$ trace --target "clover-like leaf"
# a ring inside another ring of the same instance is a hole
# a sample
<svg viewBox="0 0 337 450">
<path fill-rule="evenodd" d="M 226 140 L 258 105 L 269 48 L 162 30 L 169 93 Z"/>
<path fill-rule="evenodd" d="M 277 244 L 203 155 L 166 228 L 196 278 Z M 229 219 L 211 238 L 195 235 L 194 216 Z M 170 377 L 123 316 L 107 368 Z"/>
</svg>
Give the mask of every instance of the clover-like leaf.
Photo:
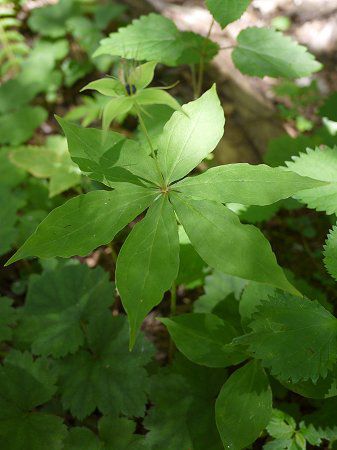
<svg viewBox="0 0 337 450">
<path fill-rule="evenodd" d="M 183 112 L 176 111 L 165 125 L 158 144 L 158 160 L 166 182 L 170 183 L 181 178 L 187 174 L 205 158 L 217 145 L 223 134 L 223 129 L 225 121 L 223 111 L 214 85 L 211 89 L 198 99 L 187 104 L 182 107 Z"/>
<path fill-rule="evenodd" d="M 211 168 L 201 175 L 186 178 L 174 185 L 174 188 L 187 195 L 197 198 L 212 200 L 222 203 L 238 203 L 246 205 L 258 205 L 262 206 L 271 204 L 291 196 L 299 191 L 322 186 L 323 182 L 295 174 L 290 171 L 283 168 L 272 168 L 263 164 L 259 165 L 252 165 L 244 163 L 231 164 Z"/>
<path fill-rule="evenodd" d="M 237 68 L 243 73 L 249 75 L 262 77 L 267 76 L 274 77 L 297 78 L 307 76 L 321 69 L 322 65 L 316 61 L 313 55 L 309 53 L 305 47 L 298 44 L 289 37 L 272 29 L 252 27 L 242 30 L 237 39 L 237 45 L 232 54 L 232 58 Z"/>
<path fill-rule="evenodd" d="M 306 153 L 302 153 L 298 156 L 293 156 L 293 161 L 286 162 L 288 168 L 302 176 L 306 176 L 318 180 L 326 182 L 324 186 L 314 188 L 306 190 L 297 194 L 296 198 L 310 207 L 319 211 L 324 211 L 328 214 L 332 214 L 337 213 L 337 184 L 336 180 L 337 174 L 337 147 L 333 148 L 315 149 L 307 149 Z"/>
<path fill-rule="evenodd" d="M 75 197 L 51 212 L 41 223 L 36 230 L 6 264 L 10 264 L 28 256 L 36 256 L 44 258 L 57 256 L 66 257 L 77 255 L 85 256 L 98 246 L 109 243 L 118 232 L 152 203 L 155 197 L 156 193 L 142 187 L 134 185 L 125 185 L 123 189 L 111 191 L 95 191 Z"/>
<path fill-rule="evenodd" d="M 52 136 L 47 139 L 45 146 L 26 146 L 13 149 L 10 154 L 11 161 L 19 167 L 23 168 L 38 178 L 50 178 L 49 187 L 50 197 L 54 196 L 80 183 L 81 175 L 79 168 L 71 161 L 65 139 L 59 136 Z"/>
<path fill-rule="evenodd" d="M 34 325 L 31 336 L 33 353 L 40 355 L 59 357 L 64 356 L 69 353 L 74 353 L 85 341 L 85 326 L 92 317 L 107 309 L 114 301 L 112 286 L 109 282 L 107 274 L 101 268 L 91 269 L 83 265 L 58 267 L 52 271 L 46 271 L 41 276 L 33 275 L 30 281 L 23 315 L 23 319 L 26 323 L 32 321 Z"/>
<path fill-rule="evenodd" d="M 237 364 L 246 359 L 246 355 L 241 353 L 236 346 L 231 344 L 232 340 L 237 336 L 237 332 L 232 325 L 213 314 L 208 314 L 194 313 L 192 314 L 185 314 L 170 318 L 161 319 L 167 328 L 178 349 L 192 362 L 210 367 L 225 367 Z"/>
<path fill-rule="evenodd" d="M 247 8 L 251 0 L 205 0 L 206 5 L 216 21 L 224 28 L 229 24 L 234 21 L 240 18 Z"/>
<path fill-rule="evenodd" d="M 58 360 L 62 403 L 65 409 L 69 409 L 74 416 L 80 419 L 87 417 L 97 408 L 104 414 L 110 414 L 116 417 L 120 414 L 131 416 L 143 416 L 145 412 L 146 396 L 149 387 L 147 373 L 144 367 L 150 360 L 153 352 L 151 345 L 143 339 L 138 339 L 132 354 L 128 349 L 128 326 L 125 318 L 121 316 L 114 318 L 106 313 L 98 317 L 94 317 L 86 328 L 87 348 L 80 350 L 73 355 L 69 355 L 62 360 Z"/>
<path fill-rule="evenodd" d="M 258 361 L 252 361 L 234 372 L 228 379 L 223 386 L 217 399 L 215 408 L 216 414 L 216 422 L 224 447 L 235 450 L 239 450 L 247 447 L 255 441 L 268 423 L 270 419 L 272 411 L 272 395 L 267 376 Z"/>
<path fill-rule="evenodd" d="M 52 450 L 62 450 L 62 441 L 66 433 L 66 429 L 61 418 L 53 415 L 41 412 L 35 409 L 51 399 L 56 390 L 55 378 L 48 368 L 46 361 L 39 359 L 34 361 L 31 355 L 13 350 L 5 359 L 4 365 L 0 367 L 0 444 L 2 448 L 17 450 L 23 449 L 32 450 L 44 450 L 48 448 Z"/>
<path fill-rule="evenodd" d="M 125 242 L 118 256 L 116 270 L 116 281 L 118 290 L 121 296 L 123 305 L 127 312 L 130 324 L 130 348 L 134 345 L 138 330 L 147 313 L 162 300 L 164 293 L 170 288 L 178 273 L 179 263 L 179 248 L 178 227 L 172 206 L 169 201 L 167 196 L 161 196 L 149 209 L 145 218 L 134 227 Z"/>
<path fill-rule="evenodd" d="M 262 360 L 263 365 L 271 369 L 271 373 L 281 379 L 287 381 L 296 382 L 309 379 L 316 382 L 320 376 L 325 378 L 337 360 L 337 320 L 325 308 L 315 301 L 311 301 L 300 297 L 292 296 L 286 293 L 278 293 L 267 301 L 262 302 L 253 316 L 250 325 L 252 332 L 236 340 L 241 343 L 247 345 L 250 352 L 256 358 Z"/>
<path fill-rule="evenodd" d="M 160 369 L 157 374 L 151 377 L 150 398 L 154 406 L 149 411 L 144 421 L 145 428 L 149 430 L 145 440 L 149 449 L 166 449 L 169 443 L 170 450 L 194 449 L 199 450 L 223 450 L 219 435 L 216 428 L 214 416 L 214 405 L 216 397 L 226 376 L 224 369 L 212 369 L 196 365 L 188 361 L 178 353 L 172 366 Z"/>
<path fill-rule="evenodd" d="M 176 213 L 192 243 L 192 244 L 203 259 L 212 267 L 225 273 L 249 280 L 257 281 L 268 284 L 296 293 L 296 289 L 289 283 L 277 262 L 269 243 L 260 231 L 252 225 L 241 225 L 237 215 L 221 204 L 205 200 L 195 200 L 181 194 L 175 194 L 171 196 Z"/>
</svg>

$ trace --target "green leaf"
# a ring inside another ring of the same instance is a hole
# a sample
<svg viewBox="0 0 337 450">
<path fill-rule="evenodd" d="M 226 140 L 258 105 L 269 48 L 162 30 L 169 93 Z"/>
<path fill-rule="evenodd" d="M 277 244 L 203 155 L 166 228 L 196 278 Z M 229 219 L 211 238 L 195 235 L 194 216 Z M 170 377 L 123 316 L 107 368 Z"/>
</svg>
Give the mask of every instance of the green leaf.
<svg viewBox="0 0 337 450">
<path fill-rule="evenodd" d="M 7 341 L 11 340 L 12 334 L 12 330 L 11 325 L 15 324 L 17 319 L 16 314 L 16 310 L 12 306 L 13 300 L 7 297 L 0 297 L 0 342 Z"/>
<path fill-rule="evenodd" d="M 320 377 L 317 381 L 313 382 L 312 380 L 304 380 L 294 383 L 287 381 L 280 380 L 283 385 L 288 389 L 304 397 L 316 399 L 324 399 L 332 397 L 337 396 L 337 367 L 334 366 L 333 370 L 329 372 L 325 378 Z"/>
<path fill-rule="evenodd" d="M 301 190 L 323 185 L 316 180 L 299 176 L 283 168 L 272 168 L 265 165 L 252 165 L 245 163 L 239 163 L 215 167 L 198 176 L 188 177 L 177 183 L 174 187 L 184 194 L 199 198 L 217 201 L 223 203 L 239 203 L 245 205 L 268 205 L 289 197 Z"/>
<path fill-rule="evenodd" d="M 241 297 L 239 305 L 239 309 L 243 324 L 245 325 L 251 321 L 252 316 L 257 310 L 259 305 L 264 301 L 268 301 L 275 293 L 275 288 L 271 286 L 255 282 L 249 282 L 244 289 Z"/>
<path fill-rule="evenodd" d="M 182 224 L 194 247 L 207 264 L 216 269 L 228 274 L 249 280 L 257 281 L 275 286 L 296 293 L 296 289 L 289 283 L 277 262 L 269 243 L 260 231 L 252 225 L 242 225 L 236 214 L 231 211 L 223 205 L 205 200 L 194 200 L 176 193 L 171 198 L 178 217 Z"/>
<path fill-rule="evenodd" d="M 136 87 L 137 91 L 146 88 L 152 81 L 154 77 L 155 70 L 157 63 L 156 61 L 151 61 L 138 66 L 130 73 L 128 82 Z"/>
<path fill-rule="evenodd" d="M 102 445 L 98 438 L 90 429 L 83 427 L 74 427 L 69 430 L 67 437 L 64 442 L 63 450 L 102 450 Z"/>
<path fill-rule="evenodd" d="M 0 116 L 0 144 L 20 145 L 31 138 L 36 128 L 37 128 L 46 120 L 47 116 L 46 110 L 38 106 L 34 107 L 30 106 L 25 106 L 14 112 L 3 115 Z"/>
<path fill-rule="evenodd" d="M 237 45 L 232 54 L 233 61 L 237 68 L 243 73 L 248 75 L 262 77 L 267 76 L 274 77 L 297 78 L 307 76 L 322 69 L 322 65 L 315 60 L 313 55 L 308 52 L 306 48 L 298 44 L 290 38 L 272 29 L 252 27 L 242 30 L 237 39 Z"/>
<path fill-rule="evenodd" d="M 135 96 L 135 102 L 140 105 L 146 105 L 161 104 L 166 105 L 176 110 L 182 110 L 181 106 L 175 98 L 165 91 L 158 88 L 148 88 L 143 90 L 142 90 L 137 94 Z"/>
<path fill-rule="evenodd" d="M 205 64 L 210 61 L 216 56 L 219 51 L 220 47 L 218 44 L 211 40 L 198 34 L 193 32 L 186 31 L 179 33 L 182 41 L 182 52 L 176 62 L 176 65 L 188 64 L 191 65 L 196 64 L 200 64 L 201 58 L 202 56 Z"/>
<path fill-rule="evenodd" d="M 68 257 L 75 255 L 85 256 L 99 246 L 111 242 L 115 235 L 151 204 L 155 197 L 156 193 L 142 187 L 133 185 L 125 185 L 120 190 L 108 191 L 95 191 L 75 197 L 54 210 L 43 220 L 34 233 L 10 259 L 6 264 L 10 264 L 28 256 L 34 256 L 45 258 L 57 256 Z"/>
<path fill-rule="evenodd" d="M 337 397 L 328 399 L 323 402 L 320 408 L 308 415 L 304 416 L 303 421 L 306 427 L 310 428 L 316 431 L 322 439 L 333 441 L 337 440 L 337 428 L 336 424 L 335 413 L 337 405 Z"/>
<path fill-rule="evenodd" d="M 153 352 L 150 344 L 143 339 L 138 339 L 132 354 L 128 351 L 128 328 L 125 316 L 113 317 L 106 312 L 99 317 L 94 317 L 86 328 L 87 344 L 87 349 L 80 350 L 73 355 L 69 355 L 62 360 L 58 360 L 60 379 L 61 398 L 64 409 L 70 409 L 70 413 L 81 420 L 90 415 L 97 408 L 104 414 L 110 414 L 116 417 L 120 414 L 139 417 L 144 415 L 147 398 L 146 393 L 148 389 L 148 380 L 147 373 L 144 367 L 150 360 Z"/>
<path fill-rule="evenodd" d="M 47 139 L 45 146 L 28 146 L 16 148 L 10 152 L 11 161 L 19 167 L 23 168 L 38 178 L 50 178 L 49 188 L 50 198 L 80 183 L 81 179 L 80 171 L 76 165 L 71 161 L 65 139 L 59 136 L 52 136 Z"/>
<path fill-rule="evenodd" d="M 280 410 L 273 409 L 271 419 L 266 428 L 268 433 L 273 437 L 277 439 L 290 439 L 293 435 L 296 430 L 296 423 L 294 419 L 289 415 Z"/>
<path fill-rule="evenodd" d="M 249 325 L 252 332 L 236 340 L 243 344 L 247 344 L 250 352 L 256 358 L 262 360 L 263 365 L 271 369 L 271 373 L 282 380 L 288 380 L 295 383 L 301 380 L 311 380 L 316 382 L 320 376 L 325 377 L 336 362 L 337 358 L 337 320 L 324 308 L 317 302 L 283 293 L 279 293 L 267 301 L 262 302 Z"/>
<path fill-rule="evenodd" d="M 45 7 L 36 8 L 32 10 L 28 23 L 30 29 L 44 36 L 47 36 L 51 38 L 58 38 L 66 35 L 66 21 L 72 16 L 79 12 L 78 7 L 72 0 L 60 0 L 57 4 L 44 6 Z"/>
<path fill-rule="evenodd" d="M 81 170 L 91 178 L 112 187 L 117 183 L 126 181 L 131 183 L 140 184 L 139 179 L 144 179 L 158 185 L 162 181 L 158 174 L 156 167 L 155 161 L 149 156 L 145 147 L 141 147 L 134 141 L 127 139 L 121 134 L 110 131 L 104 131 L 91 128 L 87 129 L 76 125 L 58 117 L 57 118 L 67 138 L 70 155 L 74 162 L 79 166 Z"/>
<path fill-rule="evenodd" d="M 179 30 L 171 20 L 161 15 L 152 13 L 135 20 L 128 26 L 120 29 L 115 33 L 110 34 L 108 38 L 102 40 L 99 48 L 95 52 L 94 56 L 105 54 L 122 57 L 128 59 L 155 61 L 169 65 L 175 65 L 177 59 L 181 53 L 183 48 Z"/>
<path fill-rule="evenodd" d="M 235 21 L 240 18 L 247 8 L 251 0 L 205 0 L 206 5 L 216 21 L 224 28 L 230 23 Z"/>
<path fill-rule="evenodd" d="M 191 244 L 182 226 L 178 226 L 180 248 L 179 257 L 180 262 L 178 276 L 177 274 L 176 286 L 183 285 L 185 289 L 193 289 L 204 284 L 205 275 L 206 271 L 206 265 L 199 255 L 195 250 Z"/>
<path fill-rule="evenodd" d="M 30 450 L 44 450 L 48 448 L 52 450 L 62 450 L 62 441 L 66 433 L 66 429 L 61 418 L 40 412 L 36 408 L 48 401 L 56 391 L 55 379 L 48 369 L 45 361 L 41 359 L 34 360 L 28 353 L 22 353 L 14 350 L 6 357 L 4 365 L 0 367 L 0 444 L 2 448 L 17 450 L 25 449 Z"/>
<path fill-rule="evenodd" d="M 178 349 L 192 362 L 210 367 L 225 367 L 237 364 L 246 359 L 245 355 L 239 352 L 235 346 L 231 345 L 233 338 L 237 336 L 235 329 L 227 322 L 212 314 L 206 314 L 195 313 L 191 314 L 185 314 L 169 319 L 160 319 L 166 326 Z"/>
<path fill-rule="evenodd" d="M 103 95 L 111 97 L 115 97 L 119 95 L 124 95 L 125 91 L 124 87 L 120 81 L 111 77 L 108 77 L 96 80 L 89 83 L 81 89 L 81 92 L 85 90 L 95 90 Z"/>
<path fill-rule="evenodd" d="M 331 276 L 337 280 L 337 226 L 334 226 L 330 231 L 324 247 L 324 263 L 327 270 Z"/>
<path fill-rule="evenodd" d="M 302 176 L 306 176 L 329 183 L 324 186 L 309 189 L 297 194 L 295 198 L 308 205 L 308 207 L 331 214 L 337 213 L 337 184 L 336 180 L 337 172 L 337 147 L 332 148 L 317 148 L 314 150 L 308 148 L 306 153 L 302 153 L 298 156 L 293 156 L 293 161 L 286 162 L 288 168 Z"/>
<path fill-rule="evenodd" d="M 52 271 L 43 272 L 43 275 L 31 277 L 22 320 L 26 322 L 35 321 L 32 338 L 32 350 L 35 354 L 47 356 L 62 357 L 69 353 L 73 353 L 84 343 L 85 337 L 84 331 L 85 325 L 91 317 L 107 309 L 114 301 L 112 286 L 109 282 L 108 275 L 101 268 L 91 269 L 84 265 L 59 267 Z"/>
<path fill-rule="evenodd" d="M 258 362 L 252 361 L 234 372 L 225 383 L 217 399 L 215 408 L 216 414 L 216 422 L 224 447 L 235 450 L 243 449 L 253 443 L 259 436 L 268 423 L 270 419 L 272 411 L 272 395 L 266 374 Z"/>
<path fill-rule="evenodd" d="M 224 120 L 224 114 L 217 95 L 215 85 L 198 99 L 183 106 L 184 113 L 177 110 L 166 124 L 160 138 L 158 145 L 158 159 L 166 182 L 170 183 L 181 178 L 187 174 L 205 158 L 209 153 L 213 151 L 223 134 Z"/>
<path fill-rule="evenodd" d="M 196 450 L 224 450 L 215 425 L 214 414 L 214 406 L 215 400 L 227 373 L 222 369 L 211 369 L 193 364 L 184 358 L 178 353 L 172 366 L 160 369 L 157 374 L 151 377 L 150 399 L 154 406 L 149 411 L 144 422 L 144 427 L 150 431 L 146 436 L 148 447 L 152 449 L 167 449 L 169 442 L 169 450 L 191 449 Z"/>
<path fill-rule="evenodd" d="M 0 230 L 0 255 L 7 253 L 10 249 L 12 245 L 15 241 L 17 237 L 17 232 L 16 225 L 18 218 L 17 211 L 24 206 L 25 202 L 21 196 L 17 196 L 10 191 L 6 186 L 0 186 L 0 201 L 1 205 L 0 214 L 0 221 L 1 225 Z M 11 201 L 7 201 L 10 197 Z"/>
<path fill-rule="evenodd" d="M 106 104 L 103 110 L 103 129 L 108 130 L 111 124 L 118 116 L 127 114 L 131 109 L 133 105 L 132 97 L 126 97 L 122 96 L 124 97 L 119 97 L 113 98 Z"/>
<path fill-rule="evenodd" d="M 177 222 L 171 205 L 166 195 L 160 197 L 149 209 L 145 218 L 134 227 L 125 242 L 118 256 L 116 268 L 116 283 L 124 307 L 127 312 L 130 325 L 130 347 L 133 347 L 139 327 L 148 312 L 161 301 L 165 292 L 171 288 L 173 282 L 177 276 L 179 265 L 179 243 Z"/>
</svg>

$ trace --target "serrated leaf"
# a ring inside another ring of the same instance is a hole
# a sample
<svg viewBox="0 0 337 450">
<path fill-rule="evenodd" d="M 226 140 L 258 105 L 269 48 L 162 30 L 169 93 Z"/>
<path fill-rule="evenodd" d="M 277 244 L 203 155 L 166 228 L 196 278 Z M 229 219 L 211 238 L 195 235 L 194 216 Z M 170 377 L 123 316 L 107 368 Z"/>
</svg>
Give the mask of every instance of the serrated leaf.
<svg viewBox="0 0 337 450">
<path fill-rule="evenodd" d="M 102 450 L 102 445 L 98 438 L 90 429 L 83 427 L 72 427 L 68 432 L 66 439 L 64 441 L 64 445 L 63 450 Z"/>
<path fill-rule="evenodd" d="M 11 161 L 19 167 L 23 168 L 38 178 L 50 178 L 49 188 L 50 196 L 54 196 L 80 183 L 81 177 L 79 169 L 71 160 L 67 149 L 66 140 L 59 136 L 53 136 L 48 138 L 45 146 L 26 146 L 13 149 L 10 154 Z"/>
<path fill-rule="evenodd" d="M 327 439 L 325 440 L 335 441 L 337 438 L 337 428 L 334 411 L 336 410 L 337 404 L 337 397 L 328 399 L 322 403 L 321 407 L 312 413 L 304 416 L 303 421 L 306 427 L 310 427 L 317 432 L 321 439 Z"/>
<path fill-rule="evenodd" d="M 56 391 L 55 378 L 48 369 L 45 361 L 38 359 L 34 361 L 31 355 L 13 350 L 6 358 L 4 365 L 0 367 L 0 447 L 16 450 L 20 450 L 24 448 L 28 450 L 45 450 L 46 446 L 52 450 L 62 450 L 62 441 L 66 433 L 66 428 L 59 417 L 37 411 L 36 408 L 49 400 Z"/>
<path fill-rule="evenodd" d="M 170 183 L 181 178 L 187 174 L 206 157 L 209 153 L 213 151 L 223 134 L 223 128 L 225 123 L 223 110 L 216 92 L 215 85 L 198 99 L 181 107 L 184 112 L 176 111 L 165 125 L 158 144 L 158 160 L 166 182 Z"/>
<path fill-rule="evenodd" d="M 252 225 L 241 225 L 237 215 L 221 204 L 203 200 L 194 200 L 179 194 L 171 195 L 175 211 L 194 247 L 207 264 L 216 269 L 228 274 L 249 280 L 258 281 L 297 293 L 294 287 L 289 283 L 277 262 L 269 243 L 260 231 Z"/>
<path fill-rule="evenodd" d="M 286 162 L 287 167 L 291 170 L 303 176 L 308 176 L 314 179 L 323 181 L 328 183 L 327 185 L 306 190 L 297 194 L 296 198 L 310 207 L 319 211 L 324 211 L 328 214 L 337 213 L 337 184 L 336 180 L 337 172 L 337 147 L 321 149 L 317 148 L 314 150 L 308 148 L 306 152 L 292 158 L 294 160 Z"/>
<path fill-rule="evenodd" d="M 305 47 L 298 44 L 290 38 L 272 29 L 252 27 L 242 30 L 237 39 L 237 45 L 232 54 L 233 61 L 237 68 L 243 73 L 248 75 L 262 77 L 267 76 L 274 77 L 297 78 L 307 76 L 321 69 L 322 65 L 316 61 L 313 55 L 309 53 Z"/>
<path fill-rule="evenodd" d="M 324 263 L 327 270 L 331 276 L 337 280 L 337 226 L 334 226 L 330 231 L 324 247 Z"/>
<path fill-rule="evenodd" d="M 90 318 L 107 309 L 114 302 L 113 288 L 109 282 L 108 275 L 101 268 L 91 269 L 83 265 L 59 267 L 55 270 L 44 272 L 41 276 L 34 275 L 30 281 L 22 319 L 26 322 L 34 321 L 32 340 L 32 349 L 35 354 L 47 356 L 62 357 L 69 353 L 74 353 L 85 341 L 85 326 Z"/>
<path fill-rule="evenodd" d="M 288 380 L 295 383 L 301 380 L 311 380 L 316 382 L 320 376 L 324 378 L 337 360 L 337 320 L 324 308 L 317 302 L 283 293 L 279 293 L 266 302 L 262 302 L 249 325 L 252 332 L 236 340 L 247 345 L 249 350 L 255 358 L 262 360 L 263 365 L 271 369 L 271 373 L 283 380 Z M 287 351 L 283 352 L 286 347 Z"/>
<path fill-rule="evenodd" d="M 325 378 L 320 378 L 316 381 L 308 380 L 301 381 L 294 383 L 287 381 L 280 380 L 283 385 L 288 389 L 304 397 L 316 399 L 324 399 L 332 397 L 337 396 L 337 367 L 334 366 L 333 370 L 329 372 Z"/>
<path fill-rule="evenodd" d="M 154 160 L 148 154 L 146 149 L 140 146 L 134 141 L 127 139 L 122 135 L 114 132 L 80 127 L 59 117 L 57 118 L 67 138 L 70 155 L 73 160 L 80 168 L 85 173 L 91 178 L 95 180 L 103 183 L 110 187 L 119 182 L 128 182 L 139 184 L 139 179 L 145 179 L 156 184 L 161 182 Z"/>
<path fill-rule="evenodd" d="M 234 372 L 225 383 L 217 399 L 215 408 L 216 414 L 216 422 L 224 447 L 235 450 L 243 449 L 253 443 L 258 437 L 268 423 L 270 419 L 272 411 L 272 395 L 266 374 L 260 365 L 257 361 L 252 361 Z"/>
<path fill-rule="evenodd" d="M 184 194 L 194 197 L 217 201 L 223 203 L 239 203 L 245 205 L 268 205 L 289 197 L 301 190 L 313 188 L 323 185 L 319 181 L 295 174 L 282 168 L 272 168 L 263 164 L 257 165 L 252 165 L 245 163 L 238 163 L 220 166 L 212 168 L 200 175 L 186 178 L 179 182 L 173 187 Z"/>
<path fill-rule="evenodd" d="M 267 432 L 273 437 L 277 439 L 290 439 L 293 435 L 296 430 L 296 423 L 294 419 L 290 416 L 282 411 L 281 410 L 273 409 L 271 419 L 266 428 Z"/>
<path fill-rule="evenodd" d="M 161 301 L 164 294 L 171 286 L 177 275 L 179 266 L 179 241 L 177 224 L 173 209 L 167 197 L 162 195 L 149 209 L 144 219 L 135 226 L 125 242 L 118 256 L 116 268 L 116 283 L 124 307 L 127 312 L 130 325 L 130 348 L 134 345 L 137 333 L 143 320 L 148 312 Z"/>
<path fill-rule="evenodd" d="M 241 296 L 239 305 L 239 309 L 243 324 L 245 325 L 250 322 L 252 316 L 257 310 L 262 301 L 268 301 L 270 296 L 271 297 L 274 295 L 276 290 L 274 287 L 270 286 L 260 283 L 254 282 L 250 282 L 245 287 Z"/>
<path fill-rule="evenodd" d="M 251 0 L 205 0 L 206 5 L 216 21 L 224 28 L 229 24 L 234 21 L 240 18 L 247 8 Z"/>
<path fill-rule="evenodd" d="M 128 327 L 125 316 L 113 317 L 108 313 L 92 319 L 86 329 L 87 341 L 87 348 L 79 351 L 73 355 L 69 355 L 59 362 L 61 396 L 63 407 L 70 410 L 75 417 L 82 419 L 88 416 L 97 408 L 104 414 L 110 414 L 117 417 L 120 413 L 129 416 L 143 416 L 145 412 L 146 394 L 148 387 L 147 371 L 143 368 L 150 360 L 152 356 L 152 346 L 143 339 L 138 339 L 132 354 L 128 349 Z"/>
<path fill-rule="evenodd" d="M 13 300 L 7 297 L 0 297 L 0 342 L 10 340 L 12 336 L 12 330 L 11 325 L 14 325 L 17 319 L 16 310 L 12 306 Z"/>
<path fill-rule="evenodd" d="M 57 256 L 68 257 L 75 255 L 85 256 L 98 246 L 109 243 L 119 231 L 151 204 L 157 193 L 142 187 L 133 185 L 125 185 L 120 190 L 108 191 L 95 191 L 75 197 L 52 211 L 41 223 L 35 231 L 6 264 L 10 264 L 28 256 L 34 256 L 45 258 Z M 53 237 L 51 241 L 51 232 Z"/>
<path fill-rule="evenodd" d="M 150 397 L 153 405 L 145 419 L 144 424 L 145 428 L 149 430 L 145 441 L 150 449 L 166 449 L 169 441 L 170 450 L 180 450 L 184 449 L 203 450 L 223 450 L 219 435 L 216 429 L 214 417 L 214 408 L 215 398 L 218 393 L 227 373 L 222 369 L 211 369 L 193 364 L 184 358 L 178 353 L 172 366 L 160 369 L 157 374 L 151 377 Z"/>
<path fill-rule="evenodd" d="M 231 344 L 232 340 L 237 336 L 236 330 L 232 327 L 230 323 L 223 320 L 213 314 L 206 314 L 195 313 L 191 314 L 185 314 L 170 318 L 162 318 L 161 320 L 167 328 L 178 349 L 192 362 L 210 367 L 225 367 L 237 364 L 246 359 L 245 355 L 239 352 L 237 348 Z"/>
</svg>

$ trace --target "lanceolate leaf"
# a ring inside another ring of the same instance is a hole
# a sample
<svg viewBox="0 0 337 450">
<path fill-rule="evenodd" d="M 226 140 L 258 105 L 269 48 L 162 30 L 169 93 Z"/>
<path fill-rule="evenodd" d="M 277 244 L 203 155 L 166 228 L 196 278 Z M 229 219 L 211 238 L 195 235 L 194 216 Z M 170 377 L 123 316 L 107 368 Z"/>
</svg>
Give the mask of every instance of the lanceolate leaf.
<svg viewBox="0 0 337 450">
<path fill-rule="evenodd" d="M 220 24 L 222 28 L 226 27 L 228 24 L 240 18 L 241 16 L 247 8 L 251 0 L 206 0 L 205 3 L 208 8 L 216 21 Z"/>
<path fill-rule="evenodd" d="M 262 360 L 263 365 L 271 369 L 271 373 L 283 380 L 289 380 L 295 383 L 301 380 L 312 379 L 315 383 L 319 377 L 326 377 L 328 372 L 337 361 L 337 320 L 323 307 L 319 303 L 284 293 L 279 293 L 259 306 L 249 326 L 253 331 L 243 337 L 236 339 L 241 343 L 245 343 L 254 357 Z"/>
<path fill-rule="evenodd" d="M 156 88 L 148 88 L 148 89 L 140 91 L 138 95 L 135 97 L 137 104 L 142 105 L 146 105 L 163 104 L 171 107 L 176 110 L 180 110 L 181 108 L 180 104 L 170 94 L 163 90 Z"/>
<path fill-rule="evenodd" d="M 282 199 L 287 198 L 299 191 L 319 186 L 323 184 L 316 180 L 299 176 L 282 168 L 272 168 L 265 165 L 251 165 L 244 163 L 239 163 L 220 166 L 209 169 L 201 175 L 193 177 L 189 177 L 177 183 L 174 187 L 185 194 L 190 195 L 196 198 L 200 198 L 217 201 L 223 203 L 233 202 L 248 205 L 258 205 L 262 206 L 274 203 Z"/>
<path fill-rule="evenodd" d="M 309 75 L 321 69 L 322 65 L 315 60 L 313 55 L 307 52 L 306 48 L 298 44 L 288 37 L 272 29 L 252 27 L 242 30 L 237 39 L 237 45 L 232 54 L 233 61 L 237 68 L 243 73 L 248 75 L 261 77 L 268 76 L 274 77 L 297 78 Z"/>
<path fill-rule="evenodd" d="M 309 208 L 315 209 L 319 211 L 324 211 L 328 214 L 337 213 L 337 147 L 321 149 L 317 148 L 314 150 L 308 148 L 306 152 L 292 158 L 294 160 L 286 162 L 288 168 L 302 176 L 306 176 L 319 180 L 329 183 L 324 186 L 309 189 L 299 193 L 296 196 L 297 199 L 307 204 Z"/>
<path fill-rule="evenodd" d="M 324 249 L 324 263 L 328 272 L 333 277 L 337 280 L 337 228 L 335 225 L 330 232 L 327 239 Z"/>
<path fill-rule="evenodd" d="M 172 198 L 177 215 L 190 239 L 192 244 L 203 259 L 212 267 L 228 274 L 276 286 L 282 289 L 297 293 L 296 289 L 289 283 L 277 262 L 269 243 L 260 231 L 252 225 L 241 225 L 237 215 L 221 204 L 203 200 L 195 200 L 176 193 Z"/>
<path fill-rule="evenodd" d="M 215 85 L 211 89 L 198 99 L 183 106 L 182 108 L 184 112 L 176 111 L 165 125 L 163 132 L 159 140 L 158 149 L 158 159 L 166 182 L 170 183 L 181 178 L 187 174 L 209 154 L 216 146 L 223 135 L 224 119 L 224 114 L 217 95 Z"/>
<path fill-rule="evenodd" d="M 247 447 L 255 441 L 266 426 L 270 419 L 272 411 L 272 395 L 266 374 L 257 361 L 252 361 L 232 374 L 224 385 L 220 393 L 215 406 L 217 426 L 225 448 L 233 450 L 239 450 Z"/>
<path fill-rule="evenodd" d="M 131 97 L 126 97 L 116 97 L 111 99 L 106 105 L 103 110 L 103 129 L 108 130 L 110 125 L 116 117 L 126 114 L 132 109 L 133 103 Z"/>
<path fill-rule="evenodd" d="M 150 205 L 155 197 L 155 193 L 139 186 L 131 185 L 125 185 L 123 189 L 111 191 L 94 191 L 74 198 L 52 211 L 23 245 L 6 264 L 10 264 L 28 256 L 36 256 L 44 258 L 57 256 L 68 257 L 75 255 L 86 255 L 99 246 L 111 242 L 114 236 L 134 218 Z"/>
<path fill-rule="evenodd" d="M 134 141 L 127 139 L 122 135 L 116 132 L 80 127 L 59 117 L 57 118 L 67 138 L 70 155 L 73 160 L 80 168 L 85 173 L 92 179 L 99 181 L 110 187 L 119 182 L 124 182 L 139 183 L 139 178 L 147 180 L 159 185 L 161 181 L 153 159 L 147 154 L 147 150 L 139 145 Z"/>
<path fill-rule="evenodd" d="M 147 313 L 162 300 L 163 295 L 171 286 L 178 273 L 179 263 L 179 243 L 177 222 L 171 205 L 167 196 L 162 196 L 150 207 L 145 218 L 135 226 L 123 245 L 118 257 L 116 271 L 116 281 L 123 305 L 127 311 L 130 325 L 130 347 L 134 345 L 138 330 Z"/>
<path fill-rule="evenodd" d="M 230 345 L 233 338 L 237 336 L 236 330 L 227 322 L 212 314 L 205 314 L 196 313 L 192 314 L 186 314 L 177 316 L 170 319 L 160 319 L 167 327 L 171 336 L 179 350 L 189 359 L 193 362 L 211 367 L 225 367 L 236 364 L 247 358 L 245 354 L 240 353 L 235 345 Z"/>
</svg>

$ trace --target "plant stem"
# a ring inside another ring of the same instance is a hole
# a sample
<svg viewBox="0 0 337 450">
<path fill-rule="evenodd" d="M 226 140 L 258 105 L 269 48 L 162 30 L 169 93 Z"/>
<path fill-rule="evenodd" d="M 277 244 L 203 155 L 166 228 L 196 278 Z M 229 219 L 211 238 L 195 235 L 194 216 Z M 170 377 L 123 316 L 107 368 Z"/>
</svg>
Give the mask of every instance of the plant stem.
<svg viewBox="0 0 337 450">
<path fill-rule="evenodd" d="M 205 59 L 207 46 L 207 40 L 208 40 L 210 36 L 215 22 L 214 19 L 212 19 L 203 47 L 201 51 L 198 75 L 197 88 L 196 86 L 195 98 L 196 98 L 200 97 L 201 93 L 204 76 L 205 63 Z"/>
<path fill-rule="evenodd" d="M 163 176 L 160 169 L 157 158 L 155 154 L 154 147 L 151 141 L 151 139 L 147 130 L 146 126 L 142 117 L 140 109 L 137 103 L 135 101 L 135 107 L 137 115 L 142 131 L 143 131 L 149 145 L 151 152 L 152 158 L 154 159 L 157 171 L 163 184 L 163 187 L 166 188 Z"/>
</svg>

